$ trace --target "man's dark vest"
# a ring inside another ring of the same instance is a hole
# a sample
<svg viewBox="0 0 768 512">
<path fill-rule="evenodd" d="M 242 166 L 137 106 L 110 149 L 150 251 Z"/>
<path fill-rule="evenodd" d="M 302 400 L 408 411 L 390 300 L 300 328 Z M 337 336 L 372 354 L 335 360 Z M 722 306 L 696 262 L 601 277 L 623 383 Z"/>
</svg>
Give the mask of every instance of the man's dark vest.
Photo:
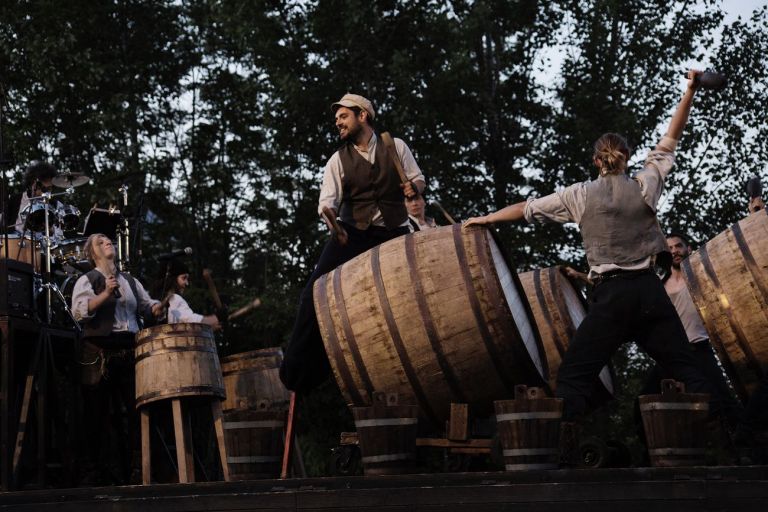
<svg viewBox="0 0 768 512">
<path fill-rule="evenodd" d="M 625 174 L 602 176 L 586 185 L 586 201 L 585 210 L 580 222 L 580 229 L 590 267 L 610 263 L 625 265 L 668 250 L 667 244 L 658 222 L 655 212 L 644 200 L 638 182 Z"/>
<path fill-rule="evenodd" d="M 369 227 L 377 209 L 381 212 L 385 225 L 389 229 L 395 229 L 408 220 L 401 183 L 393 162 L 382 142 L 378 140 L 376 146 L 376 152 L 373 165 L 360 155 L 351 142 L 347 143 L 338 150 L 343 171 L 343 192 L 340 210 L 340 220 L 363 231 Z"/>
<path fill-rule="evenodd" d="M 116 304 L 116 299 L 111 295 L 96 311 L 94 317 L 85 323 L 84 328 L 84 337 L 101 337 L 108 336 L 112 331 L 112 327 L 114 323 Z M 97 269 L 94 269 L 85 274 L 90 283 L 95 294 L 97 295 L 104 291 L 106 284 L 106 280 L 103 274 Z M 135 281 L 129 274 L 122 274 L 128 282 L 137 303 L 137 322 L 141 327 L 141 316 L 138 310 L 139 306 L 139 296 Z"/>
</svg>

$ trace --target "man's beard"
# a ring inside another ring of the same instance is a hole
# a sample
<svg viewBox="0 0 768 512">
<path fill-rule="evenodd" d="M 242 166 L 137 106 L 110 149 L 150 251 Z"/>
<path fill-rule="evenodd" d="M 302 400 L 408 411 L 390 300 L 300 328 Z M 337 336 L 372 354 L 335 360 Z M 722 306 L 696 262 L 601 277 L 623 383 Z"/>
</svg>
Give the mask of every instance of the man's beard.
<svg viewBox="0 0 768 512">
<path fill-rule="evenodd" d="M 345 142 L 347 141 L 356 142 L 358 137 L 362 130 L 362 126 L 358 124 L 353 127 L 347 129 L 346 135 L 340 135 L 341 140 Z"/>
<path fill-rule="evenodd" d="M 674 255 L 672 259 L 672 265 L 671 263 L 672 268 L 679 271 L 681 268 L 682 263 L 687 257 L 687 255 L 683 256 L 681 256 L 679 261 L 677 263 Z"/>
</svg>

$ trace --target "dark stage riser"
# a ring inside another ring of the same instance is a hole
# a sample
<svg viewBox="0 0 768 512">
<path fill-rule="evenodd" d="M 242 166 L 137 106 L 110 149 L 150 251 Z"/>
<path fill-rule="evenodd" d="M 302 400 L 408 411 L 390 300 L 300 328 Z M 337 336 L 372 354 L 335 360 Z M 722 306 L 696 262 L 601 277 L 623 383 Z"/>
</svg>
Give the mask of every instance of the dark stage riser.
<svg viewBox="0 0 768 512">
<path fill-rule="evenodd" d="M 369 511 L 436 512 L 545 511 L 634 512 L 765 511 L 768 500 L 768 467 L 702 467 L 698 468 L 666 468 L 534 471 L 514 473 L 466 473 L 371 477 L 328 478 L 162 485 L 19 492 L 0 494 L 0 511 L 33 512 L 103 512 L 256 511 L 317 511 L 338 512 Z"/>
</svg>

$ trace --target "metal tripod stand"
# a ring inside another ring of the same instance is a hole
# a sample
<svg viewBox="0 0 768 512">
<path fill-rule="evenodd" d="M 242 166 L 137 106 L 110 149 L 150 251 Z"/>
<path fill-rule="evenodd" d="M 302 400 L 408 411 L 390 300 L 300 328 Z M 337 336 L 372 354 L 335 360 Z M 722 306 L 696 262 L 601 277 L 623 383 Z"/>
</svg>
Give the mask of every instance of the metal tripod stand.
<svg viewBox="0 0 768 512">
<path fill-rule="evenodd" d="M 64 192 L 56 194 L 45 192 L 40 196 L 34 197 L 29 200 L 32 202 L 41 200 L 44 204 L 44 230 L 42 240 L 45 252 L 45 265 L 42 283 L 40 286 L 40 291 L 45 290 L 46 296 L 45 310 L 46 316 L 46 324 L 50 325 L 52 321 L 52 307 L 54 294 L 61 303 L 65 312 L 71 321 L 76 331 L 80 333 L 81 327 L 74 317 L 65 297 L 57 285 L 52 279 L 51 266 L 51 247 L 49 211 L 50 201 L 53 197 L 66 194 L 73 194 L 74 188 L 69 188 Z"/>
</svg>

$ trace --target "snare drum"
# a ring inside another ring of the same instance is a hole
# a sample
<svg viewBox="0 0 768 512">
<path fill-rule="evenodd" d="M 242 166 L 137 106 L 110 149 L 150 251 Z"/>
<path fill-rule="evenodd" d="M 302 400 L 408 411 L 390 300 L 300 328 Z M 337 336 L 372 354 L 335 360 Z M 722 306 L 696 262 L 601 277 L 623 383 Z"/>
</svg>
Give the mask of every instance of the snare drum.
<svg viewBox="0 0 768 512">
<path fill-rule="evenodd" d="M 61 226 L 64 231 L 75 231 L 79 225 L 81 214 L 78 208 L 72 205 L 61 204 L 58 210 L 58 215 Z"/>
<path fill-rule="evenodd" d="M 75 238 L 61 241 L 52 251 L 52 257 L 68 271 L 75 270 L 81 272 L 84 267 L 89 265 L 84 253 L 84 248 L 87 238 Z"/>
<path fill-rule="evenodd" d="M 40 268 L 41 256 L 39 251 L 40 245 L 29 237 L 22 237 L 17 234 L 8 234 L 8 259 L 16 260 L 25 263 L 32 264 L 35 272 L 39 272 Z M 5 258 L 5 237 L 0 234 L 0 258 Z"/>
<path fill-rule="evenodd" d="M 59 216 L 57 211 L 53 205 L 47 204 L 40 202 L 34 202 L 26 206 L 20 215 L 22 220 L 25 224 L 25 229 L 35 232 L 40 232 L 45 230 L 45 217 L 47 211 L 48 217 L 48 224 L 51 229 L 59 225 Z"/>
</svg>

